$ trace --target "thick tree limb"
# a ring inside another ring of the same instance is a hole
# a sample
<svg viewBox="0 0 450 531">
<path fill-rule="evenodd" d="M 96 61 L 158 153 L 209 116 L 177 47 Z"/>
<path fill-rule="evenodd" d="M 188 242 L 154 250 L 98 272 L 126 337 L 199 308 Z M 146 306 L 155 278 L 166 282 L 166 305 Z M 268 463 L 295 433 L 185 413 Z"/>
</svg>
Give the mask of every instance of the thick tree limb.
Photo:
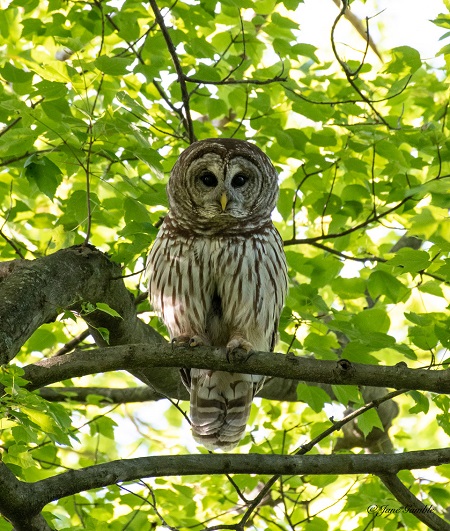
<svg viewBox="0 0 450 531">
<path fill-rule="evenodd" d="M 185 348 L 173 348 L 169 345 L 151 345 L 137 344 L 103 348 L 87 351 L 79 351 L 45 360 L 25 367 L 25 378 L 30 381 L 29 389 L 35 389 L 70 378 L 116 370 L 127 370 L 132 371 L 147 369 L 153 384 L 159 390 L 164 388 L 164 382 L 159 381 L 159 372 L 154 368 L 167 367 L 180 367 L 203 368 L 263 375 L 317 383 L 353 385 L 363 385 L 400 389 L 423 390 L 439 393 L 450 393 L 450 372 L 446 370 L 435 371 L 420 369 L 410 369 L 403 365 L 395 366 L 379 366 L 351 363 L 346 360 L 333 361 L 291 356 L 275 353 L 256 352 L 250 355 L 236 353 L 229 362 L 223 350 L 207 347 Z"/>
<path fill-rule="evenodd" d="M 385 455 L 329 455 L 289 456 L 252 454 L 248 455 L 233 455 L 219 454 L 168 456 L 157 456 L 120 460 L 71 471 L 33 483 L 27 484 L 20 482 L 20 487 L 32 495 L 34 511 L 38 507 L 42 508 L 50 502 L 86 490 L 103 487 L 125 481 L 130 481 L 150 477 L 158 477 L 213 474 L 310 475 L 349 474 L 395 474 L 400 470 L 420 469 L 450 463 L 450 448 Z"/>
<path fill-rule="evenodd" d="M 0 514 L 4 515 L 14 526 L 14 531 L 52 531 L 43 517 L 40 513 L 42 506 L 34 497 L 32 485 L 18 480 L 4 463 L 0 460 Z"/>
<path fill-rule="evenodd" d="M 62 310 L 69 309 L 80 311 L 82 302 L 88 302 L 94 305 L 99 302 L 106 303 L 120 314 L 121 318 L 115 318 L 104 312 L 96 311 L 82 315 L 98 345 L 107 346 L 97 328 L 102 327 L 110 331 L 109 345 L 121 345 L 129 343 L 143 343 L 155 345 L 166 341 L 156 331 L 138 318 L 132 296 L 123 283 L 120 266 L 110 261 L 106 255 L 89 246 L 78 246 L 61 250 L 51 255 L 33 261 L 21 260 L 10 262 L 2 269 L 0 297 L 0 364 L 4 364 L 13 359 L 25 342 L 39 326 L 47 322 L 53 321 Z M 182 387 L 178 372 L 161 367 L 155 372 L 154 367 L 150 376 L 155 381 L 164 382 L 165 390 L 175 395 Z M 148 383 L 145 369 L 135 376 Z"/>
<path fill-rule="evenodd" d="M 4 276 L 1 284 L 0 305 L 0 363 L 5 364 L 17 354 L 23 344 L 39 326 L 54 319 L 62 310 L 75 307 L 83 302 L 105 302 L 119 313 L 123 319 L 115 319 L 102 312 L 94 312 L 84 317 L 88 324 L 95 326 L 104 326 L 110 330 L 110 344 L 121 344 L 132 342 L 153 342 L 161 341 L 161 337 L 150 327 L 137 318 L 132 298 L 121 279 L 121 270 L 119 265 L 112 262 L 102 253 L 88 246 L 78 246 L 59 251 L 51 255 L 33 261 L 21 260 L 13 265 L 9 263 L 10 274 Z"/>
</svg>

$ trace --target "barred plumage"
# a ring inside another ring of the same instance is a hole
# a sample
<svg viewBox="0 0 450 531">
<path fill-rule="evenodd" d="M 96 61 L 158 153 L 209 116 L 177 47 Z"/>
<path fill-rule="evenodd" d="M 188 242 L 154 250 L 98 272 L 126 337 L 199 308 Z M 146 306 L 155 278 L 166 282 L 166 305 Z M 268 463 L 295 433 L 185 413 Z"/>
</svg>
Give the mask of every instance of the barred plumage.
<svg viewBox="0 0 450 531">
<path fill-rule="evenodd" d="M 240 347 L 248 350 L 273 351 L 276 342 L 278 322 L 287 288 L 287 273 L 282 241 L 271 221 L 271 212 L 275 206 L 278 192 L 277 175 L 268 157 L 250 143 L 228 139 L 209 139 L 194 144 L 184 151 L 173 169 L 168 186 L 170 208 L 148 258 L 149 290 L 151 303 L 166 325 L 173 340 L 193 345 L 202 344 L 233 349 Z M 229 450 L 236 446 L 244 434 L 254 394 L 264 383 L 264 377 L 192 368 L 183 378 L 191 394 L 191 419 L 194 438 L 209 449 L 219 448 Z"/>
</svg>

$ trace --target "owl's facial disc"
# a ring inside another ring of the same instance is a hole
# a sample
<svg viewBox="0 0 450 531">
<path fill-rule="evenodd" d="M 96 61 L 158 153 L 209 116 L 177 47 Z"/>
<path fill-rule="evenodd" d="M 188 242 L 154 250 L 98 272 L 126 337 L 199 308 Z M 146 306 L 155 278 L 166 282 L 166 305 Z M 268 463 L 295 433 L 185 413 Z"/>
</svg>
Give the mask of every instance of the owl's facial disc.
<svg viewBox="0 0 450 531">
<path fill-rule="evenodd" d="M 170 209 L 179 224 L 194 230 L 222 233 L 226 229 L 241 231 L 245 229 L 251 230 L 270 221 L 270 217 L 277 200 L 277 174 L 269 159 L 254 146 L 242 141 L 226 139 L 211 139 L 192 144 L 180 157 L 174 167 L 169 181 L 168 192 Z"/>
</svg>

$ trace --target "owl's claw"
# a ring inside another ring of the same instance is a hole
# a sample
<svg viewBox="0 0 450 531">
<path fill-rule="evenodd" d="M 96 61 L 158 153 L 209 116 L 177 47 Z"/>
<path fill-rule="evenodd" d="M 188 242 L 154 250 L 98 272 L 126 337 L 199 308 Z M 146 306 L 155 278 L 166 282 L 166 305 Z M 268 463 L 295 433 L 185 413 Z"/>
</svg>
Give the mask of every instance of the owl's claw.
<svg viewBox="0 0 450 531">
<path fill-rule="evenodd" d="M 187 346 L 190 340 L 190 336 L 186 335 L 181 335 L 175 337 L 171 339 L 171 342 L 172 349 L 173 351 L 175 347 L 181 346 L 179 347 Z"/>
<path fill-rule="evenodd" d="M 192 347 L 203 346 L 207 344 L 203 338 L 197 335 L 194 336 L 189 339 L 189 346 Z"/>
<path fill-rule="evenodd" d="M 241 349 L 245 350 L 248 355 L 250 355 L 254 349 L 252 344 L 248 341 L 241 337 L 233 337 L 228 343 L 226 347 L 226 357 L 228 362 L 230 362 L 230 357 L 237 349 Z"/>
<path fill-rule="evenodd" d="M 199 335 L 192 336 L 184 334 L 179 336 L 174 337 L 171 341 L 172 349 L 177 346 L 184 347 L 188 346 L 190 347 L 194 347 L 208 345 L 208 342 L 204 338 Z"/>
</svg>

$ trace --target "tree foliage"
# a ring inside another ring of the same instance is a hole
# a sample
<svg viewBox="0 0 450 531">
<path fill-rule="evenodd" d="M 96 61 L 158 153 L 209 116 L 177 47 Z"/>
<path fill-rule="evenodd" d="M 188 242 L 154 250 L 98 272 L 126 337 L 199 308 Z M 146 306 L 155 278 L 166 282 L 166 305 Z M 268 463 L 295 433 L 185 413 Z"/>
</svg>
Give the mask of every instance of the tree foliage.
<svg viewBox="0 0 450 531">
<path fill-rule="evenodd" d="M 450 135 L 448 113 L 449 35 L 445 32 L 438 62 L 425 60 L 408 45 L 381 52 L 382 63 L 361 36 L 351 48 L 334 36 L 342 26 L 351 32 L 347 2 L 341 3 L 329 33 L 333 56 L 303 40 L 296 10 L 301 0 L 104 1 L 14 0 L 0 12 L 0 360 L 0 514 L 0 531 L 15 529 L 267 529 L 448 529 L 450 457 L 446 449 L 450 432 L 447 362 L 450 343 L 450 227 L 449 220 Z M 220 136 L 251 140 L 268 154 L 280 172 L 280 196 L 274 220 L 284 240 L 291 285 L 280 326 L 279 358 L 271 355 L 225 361 L 220 352 L 172 350 L 164 343 L 165 332 L 145 300 L 143 270 L 146 255 L 168 206 L 165 191 L 166 178 L 180 152 L 195 140 Z M 236 456 L 208 455 L 191 440 L 186 417 L 186 393 L 179 382 L 177 366 L 232 366 L 273 377 L 253 406 L 249 430 Z M 447 31 L 450 26 L 450 7 L 448 3 L 434 23 Z M 388 11 L 369 23 L 381 23 Z M 376 11 L 368 0 L 365 10 Z"/>
</svg>

